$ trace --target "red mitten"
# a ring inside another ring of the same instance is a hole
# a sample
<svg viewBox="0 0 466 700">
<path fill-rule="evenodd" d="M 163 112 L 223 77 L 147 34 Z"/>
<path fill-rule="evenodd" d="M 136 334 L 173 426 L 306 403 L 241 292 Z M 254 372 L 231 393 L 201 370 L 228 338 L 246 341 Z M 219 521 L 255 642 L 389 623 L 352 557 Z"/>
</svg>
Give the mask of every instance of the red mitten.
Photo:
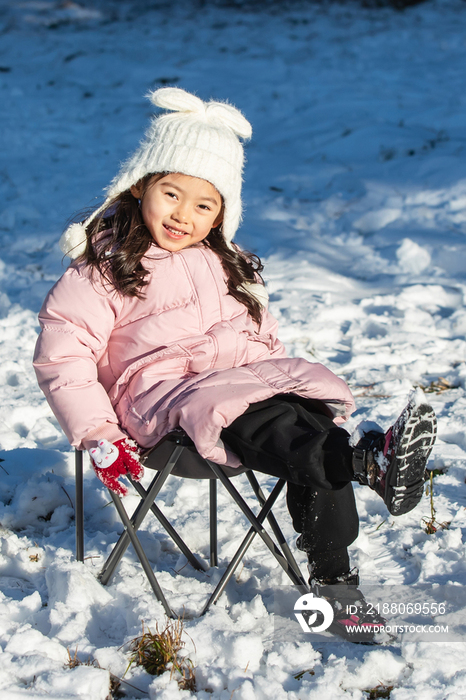
<svg viewBox="0 0 466 700">
<path fill-rule="evenodd" d="M 140 461 L 140 453 L 137 444 L 132 440 L 125 438 L 112 443 L 105 439 L 99 441 L 97 448 L 90 449 L 89 452 L 94 470 L 97 476 L 105 486 L 119 495 L 124 497 L 128 493 L 127 488 L 117 479 L 121 476 L 129 473 L 133 479 L 137 481 L 141 479 L 144 473 L 143 467 Z"/>
</svg>

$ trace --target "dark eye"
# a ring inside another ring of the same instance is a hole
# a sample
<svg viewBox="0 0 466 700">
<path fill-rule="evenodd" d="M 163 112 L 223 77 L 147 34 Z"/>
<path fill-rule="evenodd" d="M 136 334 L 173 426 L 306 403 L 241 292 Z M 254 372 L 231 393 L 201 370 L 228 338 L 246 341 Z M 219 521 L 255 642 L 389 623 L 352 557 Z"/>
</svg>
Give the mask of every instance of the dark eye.
<svg viewBox="0 0 466 700">
<path fill-rule="evenodd" d="M 172 198 L 176 198 L 176 193 L 168 191 L 166 193 L 168 196 Z"/>
<path fill-rule="evenodd" d="M 202 204 L 200 205 L 199 205 L 201 209 L 208 211 L 211 211 L 210 207 L 208 205 Z"/>
</svg>

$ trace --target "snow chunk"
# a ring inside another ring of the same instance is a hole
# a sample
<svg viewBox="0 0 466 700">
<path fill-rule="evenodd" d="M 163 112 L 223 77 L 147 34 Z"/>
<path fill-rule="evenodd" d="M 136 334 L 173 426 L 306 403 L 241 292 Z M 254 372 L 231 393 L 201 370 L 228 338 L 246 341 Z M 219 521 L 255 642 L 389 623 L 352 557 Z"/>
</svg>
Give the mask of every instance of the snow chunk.
<svg viewBox="0 0 466 700">
<path fill-rule="evenodd" d="M 150 700 L 189 700 L 194 697 L 191 692 L 187 690 L 181 690 L 178 686 L 177 680 L 174 678 L 170 679 L 170 673 L 165 673 L 160 676 L 155 678 L 149 686 L 149 696 Z M 202 690 L 200 695 L 196 694 L 196 697 L 204 699 L 205 698 L 212 698 L 211 694 L 203 693 Z"/>
<path fill-rule="evenodd" d="M 102 586 L 98 582 L 81 562 L 58 562 L 49 566 L 46 572 L 46 581 L 49 594 L 49 617 L 52 627 L 51 634 L 64 643 L 75 643 L 78 638 L 84 634 L 88 624 L 97 613 L 98 609 L 112 602 L 112 595 Z"/>
<path fill-rule="evenodd" d="M 430 404 L 426 397 L 424 392 L 419 386 L 410 393 L 408 401 L 408 405 L 411 409 L 417 408 L 423 405 Z"/>
<path fill-rule="evenodd" d="M 249 634 L 239 636 L 231 637 L 225 640 L 224 652 L 226 658 L 232 666 L 247 670 L 254 672 L 258 670 L 261 658 L 263 654 L 263 643 L 260 635 Z"/>
<path fill-rule="evenodd" d="M 8 314 L 9 310 L 11 306 L 11 303 L 8 297 L 4 292 L 0 292 L 0 318 L 5 318 Z"/>
<path fill-rule="evenodd" d="M 11 636 L 5 648 L 5 651 L 19 657 L 28 656 L 39 655 L 61 663 L 65 663 L 67 656 L 67 651 L 63 646 L 55 641 L 50 639 L 42 634 L 39 630 L 34 629 L 28 624 Z M 39 593 L 34 594 L 38 596 L 40 601 Z"/>
<path fill-rule="evenodd" d="M 361 689 L 374 687 L 380 684 L 389 685 L 393 685 L 399 681 L 405 671 L 406 665 L 402 659 L 398 658 L 389 650 L 375 650 L 365 654 L 363 664 L 357 667 L 354 673 L 348 673 L 341 685 L 346 689 Z"/>
<path fill-rule="evenodd" d="M 67 700 L 72 700 L 80 698 L 84 700 L 105 700 L 109 695 L 110 680 L 108 671 L 90 666 L 83 665 L 66 671 L 60 670 L 53 671 L 38 678 L 33 687 L 35 691 L 42 695 L 50 696 L 56 698 L 67 698 Z"/>
<path fill-rule="evenodd" d="M 396 253 L 398 260 L 400 269 L 407 274 L 419 274 L 431 265 L 431 256 L 427 250 L 408 238 L 404 238 Z"/>
<path fill-rule="evenodd" d="M 364 436 L 366 434 L 371 431 L 376 431 L 384 434 L 384 431 L 379 424 L 373 421 L 366 420 L 358 424 L 352 433 L 349 440 L 349 444 L 354 448 L 358 443 Z"/>
<path fill-rule="evenodd" d="M 0 503 L 0 517 L 3 525 L 12 529 L 39 532 L 46 535 L 63 530 L 69 527 L 72 518 L 74 514 L 69 498 L 63 486 L 63 478 L 49 472 L 41 476 L 33 477 L 25 482 L 19 483 L 15 490 L 14 496 L 9 504 Z"/>
<path fill-rule="evenodd" d="M 15 600 L 7 596 L 0 592 L 0 631 L 2 635 L 9 631 L 16 629 L 22 623 L 26 623 L 31 620 L 32 615 L 40 610 L 42 606 L 41 598 L 39 593 L 36 591 L 30 595 L 25 596 L 22 600 Z M 22 646 L 19 655 L 26 651 Z M 12 643 L 16 636 L 13 636 L 8 643 Z M 6 578 L 2 576 L 2 585 Z M 7 649 L 11 653 L 16 653 L 11 649 Z"/>
<path fill-rule="evenodd" d="M 369 233 L 377 231 L 385 227 L 400 217 L 402 213 L 400 209 L 384 208 L 379 210 L 366 213 L 353 224 L 355 228 L 362 233 Z"/>
<path fill-rule="evenodd" d="M 97 604 L 106 605 L 113 597 L 96 580 L 92 574 L 88 571 L 83 563 L 74 561 L 69 563 L 60 562 L 49 566 L 46 572 L 46 581 L 49 594 L 49 609 L 59 605 L 72 606 L 74 611 L 86 610 L 90 605 Z"/>
</svg>

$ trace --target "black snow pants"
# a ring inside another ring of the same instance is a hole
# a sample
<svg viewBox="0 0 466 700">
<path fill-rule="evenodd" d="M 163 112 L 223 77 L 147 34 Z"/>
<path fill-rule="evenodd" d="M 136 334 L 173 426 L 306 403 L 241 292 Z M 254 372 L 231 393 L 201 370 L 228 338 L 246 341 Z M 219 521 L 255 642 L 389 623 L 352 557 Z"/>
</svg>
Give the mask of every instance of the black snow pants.
<svg viewBox="0 0 466 700">
<path fill-rule="evenodd" d="M 348 546 L 356 539 L 358 532 L 358 518 L 352 485 L 352 449 L 349 445 L 347 431 L 335 425 L 326 406 L 322 402 L 305 399 L 292 394 L 286 394 L 253 404 L 227 428 L 223 429 L 221 437 L 225 444 L 239 456 L 245 467 L 287 480 L 287 503 L 295 529 L 300 535 L 297 546 L 308 554 L 312 572 L 317 578 L 333 578 L 349 570 Z"/>
</svg>

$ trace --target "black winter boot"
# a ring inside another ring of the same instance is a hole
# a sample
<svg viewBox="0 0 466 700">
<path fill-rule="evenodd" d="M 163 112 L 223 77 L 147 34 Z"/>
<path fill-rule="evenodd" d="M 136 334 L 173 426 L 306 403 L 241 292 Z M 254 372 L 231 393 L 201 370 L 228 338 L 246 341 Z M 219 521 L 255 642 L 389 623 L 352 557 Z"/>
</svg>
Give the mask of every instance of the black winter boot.
<svg viewBox="0 0 466 700">
<path fill-rule="evenodd" d="M 422 391 L 418 389 L 411 396 L 408 404 L 392 427 L 386 433 L 370 431 L 362 437 L 354 448 L 353 457 L 353 467 L 355 478 L 359 483 L 368 485 L 382 497 L 391 515 L 400 515 L 411 511 L 419 502 L 423 493 L 426 474 L 426 464 L 436 438 L 436 418 L 432 407 L 428 404 Z"/>
<path fill-rule="evenodd" d="M 385 625 L 386 621 L 365 599 L 358 587 L 359 583 L 359 577 L 357 569 L 353 569 L 340 576 L 333 579 L 310 579 L 311 591 L 315 596 L 326 599 L 330 604 L 334 613 L 334 619 L 327 631 L 336 634 L 353 643 L 373 644 L 376 639 L 376 635 L 381 626 Z"/>
</svg>

